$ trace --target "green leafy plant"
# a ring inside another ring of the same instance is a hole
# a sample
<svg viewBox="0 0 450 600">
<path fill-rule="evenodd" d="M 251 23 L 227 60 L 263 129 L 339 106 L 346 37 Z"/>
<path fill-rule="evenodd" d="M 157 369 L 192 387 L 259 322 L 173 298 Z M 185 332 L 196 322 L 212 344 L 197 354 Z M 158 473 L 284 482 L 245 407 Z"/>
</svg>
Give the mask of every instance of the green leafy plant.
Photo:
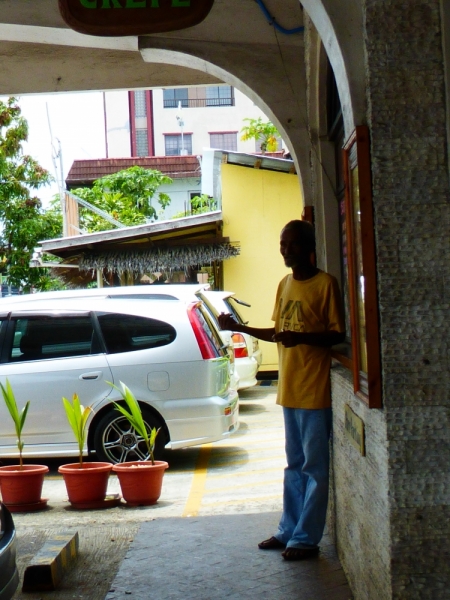
<svg viewBox="0 0 450 600">
<path fill-rule="evenodd" d="M 115 409 L 117 410 L 126 418 L 137 433 L 146 443 L 151 464 L 154 465 L 154 451 L 156 439 L 160 429 L 152 428 L 149 432 L 143 418 L 141 409 L 139 404 L 131 390 L 121 381 L 119 387 L 110 382 L 106 382 L 110 385 L 117 390 L 118 390 L 127 405 L 128 409 L 118 403 L 114 402 Z"/>
<path fill-rule="evenodd" d="M 203 195 L 193 197 L 190 202 L 190 209 L 186 211 L 182 211 L 175 214 L 171 217 L 172 219 L 183 218 L 183 217 L 193 215 L 205 213 L 211 211 L 217 210 L 217 201 L 213 198 L 205 194 L 201 194 Z"/>
<path fill-rule="evenodd" d="M 82 468 L 83 460 L 83 449 L 85 444 L 87 420 L 92 409 L 89 407 L 83 407 L 80 403 L 78 395 L 74 393 L 72 403 L 64 397 L 62 398 L 67 418 L 75 436 L 77 443 L 78 443 L 80 468 Z"/>
<path fill-rule="evenodd" d="M 10 383 L 8 379 L 6 379 L 6 387 L 0 383 L 2 394 L 8 410 L 14 422 L 17 438 L 17 444 L 19 452 L 19 459 L 20 469 L 23 469 L 22 450 L 23 452 L 24 443 L 22 440 L 22 431 L 24 426 L 30 403 L 28 400 L 20 413 L 18 409 L 16 400 Z"/>
<path fill-rule="evenodd" d="M 172 179 L 157 170 L 141 167 L 136 165 L 96 180 L 91 187 L 77 188 L 72 190 L 73 194 L 107 213 L 117 220 L 127 226 L 143 224 L 151 220 L 158 220 L 158 215 L 154 203 L 158 203 L 163 211 L 170 204 L 171 200 L 168 194 L 157 189 L 161 186 L 171 184 Z M 111 229 L 111 224 L 102 217 L 85 207 L 80 207 L 80 227 L 88 232 L 101 231 Z M 57 207 L 59 202 L 55 201 L 52 206 Z"/>
<path fill-rule="evenodd" d="M 256 141 L 260 141 L 261 148 L 261 152 L 265 153 L 266 151 L 273 152 L 277 151 L 278 144 L 277 137 L 281 137 L 277 129 L 270 121 L 263 122 L 260 116 L 256 119 L 246 118 L 242 119 L 249 124 L 244 126 L 241 130 L 242 135 L 240 140 L 245 141 L 251 139 L 255 139 Z"/>
</svg>

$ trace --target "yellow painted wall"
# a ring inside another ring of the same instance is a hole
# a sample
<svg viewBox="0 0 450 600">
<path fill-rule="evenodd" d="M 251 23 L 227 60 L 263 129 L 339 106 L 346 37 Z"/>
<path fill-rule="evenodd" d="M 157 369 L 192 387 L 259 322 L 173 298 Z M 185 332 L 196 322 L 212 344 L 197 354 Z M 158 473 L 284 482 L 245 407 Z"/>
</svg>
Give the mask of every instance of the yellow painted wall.
<svg viewBox="0 0 450 600">
<path fill-rule="evenodd" d="M 276 291 L 278 283 L 290 270 L 285 266 L 279 251 L 279 237 L 281 229 L 289 220 L 302 218 L 303 202 L 297 175 L 249 168 L 235 165 L 222 164 L 222 208 L 224 228 L 224 236 L 229 237 L 231 242 L 240 242 L 240 256 L 223 261 L 224 275 L 224 290 L 234 291 L 237 297 L 251 304 L 251 308 L 237 307 L 245 320 L 249 320 L 249 325 L 257 327 L 269 327 L 273 325 L 271 319 Z M 276 370 L 278 366 L 276 344 L 260 342 L 263 355 L 263 362 L 261 370 Z"/>
</svg>

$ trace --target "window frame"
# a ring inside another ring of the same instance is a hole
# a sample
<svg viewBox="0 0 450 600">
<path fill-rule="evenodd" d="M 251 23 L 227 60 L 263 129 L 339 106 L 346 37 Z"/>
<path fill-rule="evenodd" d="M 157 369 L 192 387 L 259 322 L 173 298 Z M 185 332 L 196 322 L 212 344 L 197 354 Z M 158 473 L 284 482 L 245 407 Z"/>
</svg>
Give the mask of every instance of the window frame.
<svg viewBox="0 0 450 600">
<path fill-rule="evenodd" d="M 181 140 L 181 133 L 164 133 L 164 148 L 165 156 L 183 156 L 181 153 L 181 146 L 180 148 Z M 173 139 L 177 138 L 178 141 L 177 146 L 178 153 L 174 154 L 167 154 L 167 142 L 168 138 L 173 138 Z M 192 132 L 183 133 L 184 145 L 188 139 L 190 143 L 190 152 L 188 151 L 186 155 L 192 156 L 192 145 L 193 141 L 192 139 L 193 135 Z M 184 149 L 189 150 L 188 147 Z"/>
<path fill-rule="evenodd" d="M 132 314 L 107 311 L 96 311 L 96 318 L 107 355 L 111 355 L 134 352 L 154 350 L 169 346 L 175 341 L 178 336 L 178 331 L 173 325 L 166 321 L 149 316 L 131 313 Z M 151 335 L 141 336 L 132 335 L 133 328 L 138 327 L 143 328 L 144 323 L 148 329 L 160 326 L 161 331 L 159 334 L 155 332 Z M 107 319 L 113 319 L 115 332 L 114 337 L 125 339 L 126 343 L 119 347 L 111 343 L 110 332 L 107 330 L 109 326 Z M 154 341 L 150 343 L 138 345 L 132 340 L 145 337 L 150 338 L 158 338 L 170 337 L 169 341 Z"/>
<path fill-rule="evenodd" d="M 2 349 L 1 364 L 16 364 L 24 362 L 50 360 L 61 360 L 81 358 L 90 356 L 104 352 L 101 337 L 99 339 L 91 311 L 62 311 L 46 310 L 44 309 L 40 311 L 25 311 L 19 310 L 11 312 L 8 317 L 7 326 L 7 331 L 2 331 L 2 335 L 4 344 Z M 51 319 L 55 322 L 70 319 L 76 320 L 84 319 L 89 321 L 92 329 L 89 339 L 90 347 L 89 352 L 59 355 L 46 355 L 43 353 L 38 357 L 32 359 L 26 358 L 22 361 L 20 356 L 15 360 L 12 358 L 13 352 L 16 347 L 14 338 L 17 326 L 17 322 L 21 320 L 27 320 L 27 325 L 32 321 L 41 321 L 45 319 Z M 95 341 L 99 348 L 98 352 L 92 353 L 93 336 L 95 336 Z"/>
<path fill-rule="evenodd" d="M 382 407 L 381 384 L 381 369 L 376 269 L 376 261 L 370 159 L 370 145 L 369 130 L 367 126 L 357 126 L 342 148 L 344 175 L 348 269 L 348 281 L 350 312 L 352 357 L 345 356 L 334 348 L 333 357 L 352 370 L 354 391 L 370 408 L 378 408 Z M 357 261 L 359 255 L 362 266 L 363 280 L 363 302 L 358 301 L 357 278 Z M 361 344 L 365 344 L 367 373 L 361 372 Z M 353 196 L 352 176 L 356 173 L 358 177 L 358 199 Z M 361 320 L 358 314 L 358 309 L 364 312 L 365 340 L 361 339 Z M 354 215 L 355 207 L 359 204 L 360 223 L 355 223 Z"/>
<path fill-rule="evenodd" d="M 235 106 L 234 88 L 230 85 L 218 85 L 216 86 L 210 85 L 206 86 L 206 90 L 205 107 L 224 107 Z M 221 95 L 221 90 L 229 91 L 229 95 L 225 96 Z"/>
<path fill-rule="evenodd" d="M 137 131 L 146 136 L 148 152 L 145 156 L 154 156 L 155 154 L 154 129 L 153 106 L 153 94 L 152 90 L 145 90 L 146 120 L 146 127 L 137 127 L 136 114 L 135 91 L 129 91 L 128 94 L 129 103 L 130 133 L 131 156 L 134 157 L 144 156 L 139 153 L 138 152 Z"/>
<path fill-rule="evenodd" d="M 209 136 L 209 140 L 210 148 L 217 148 L 223 150 L 229 151 L 233 151 L 238 152 L 238 131 L 212 131 L 208 132 Z M 217 145 L 212 144 L 212 136 L 222 136 L 222 142 Z M 234 136 L 233 140 L 234 144 L 229 144 L 225 142 L 225 136 Z M 226 148 L 227 145 L 232 145 L 236 147 L 234 149 Z"/>
<path fill-rule="evenodd" d="M 180 102 L 182 108 L 189 108 L 189 90 L 186 86 L 185 88 L 163 88 L 163 109 L 178 109 L 179 104 Z M 181 97 L 177 97 L 177 94 L 183 96 Z M 172 98 L 168 97 L 172 95 Z"/>
</svg>

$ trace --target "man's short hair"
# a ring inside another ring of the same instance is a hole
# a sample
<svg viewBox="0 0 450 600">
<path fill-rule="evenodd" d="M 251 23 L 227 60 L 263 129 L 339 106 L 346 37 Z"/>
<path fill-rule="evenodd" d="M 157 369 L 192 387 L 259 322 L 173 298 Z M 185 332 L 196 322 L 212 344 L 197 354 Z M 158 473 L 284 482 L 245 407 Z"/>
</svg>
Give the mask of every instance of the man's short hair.
<svg viewBox="0 0 450 600">
<path fill-rule="evenodd" d="M 284 226 L 282 231 L 291 230 L 295 232 L 298 239 L 301 243 L 304 248 L 307 252 L 315 252 L 315 233 L 314 228 L 309 222 L 301 220 L 292 220 Z"/>
</svg>

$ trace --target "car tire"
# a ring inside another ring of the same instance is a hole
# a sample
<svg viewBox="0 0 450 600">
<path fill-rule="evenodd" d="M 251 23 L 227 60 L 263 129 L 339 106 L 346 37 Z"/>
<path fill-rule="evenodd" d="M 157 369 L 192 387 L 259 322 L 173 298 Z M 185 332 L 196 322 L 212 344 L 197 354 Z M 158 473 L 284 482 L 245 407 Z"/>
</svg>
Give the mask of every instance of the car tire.
<svg viewBox="0 0 450 600">
<path fill-rule="evenodd" d="M 115 410 L 111 410 L 104 415 L 96 425 L 93 439 L 95 451 L 99 460 L 115 464 L 128 461 L 145 460 L 148 458 L 148 454 L 147 447 L 144 440 L 138 437 L 133 427 L 129 424 L 128 420 Z M 154 459 L 161 460 L 164 451 L 165 441 L 165 435 L 163 429 L 163 423 L 148 409 L 142 408 L 142 414 L 145 422 L 149 430 L 155 427 L 162 430 L 157 435 L 154 452 Z"/>
</svg>

